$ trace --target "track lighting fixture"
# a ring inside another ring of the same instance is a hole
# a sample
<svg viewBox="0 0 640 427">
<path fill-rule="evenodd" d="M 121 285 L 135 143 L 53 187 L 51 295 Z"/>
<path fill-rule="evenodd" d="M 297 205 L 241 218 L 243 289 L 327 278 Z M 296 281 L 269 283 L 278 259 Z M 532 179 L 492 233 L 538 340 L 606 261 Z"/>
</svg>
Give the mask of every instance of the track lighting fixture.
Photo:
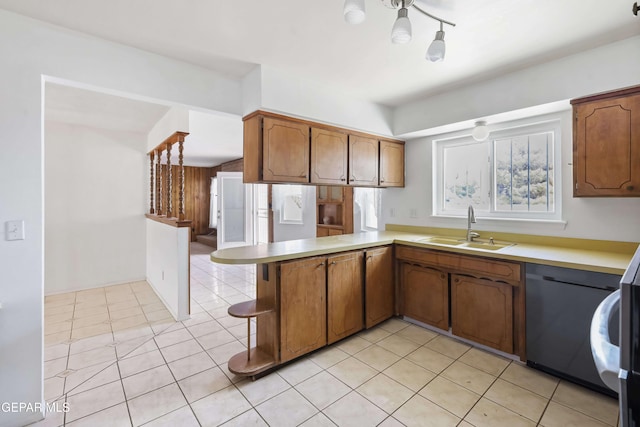
<svg viewBox="0 0 640 427">
<path fill-rule="evenodd" d="M 445 55 L 446 45 L 445 47 L 444 36 L 445 34 L 442 27 L 442 21 L 440 24 L 440 30 L 436 32 L 435 38 L 430 45 L 428 49 L 426 54 L 426 58 L 432 62 L 439 62 L 443 61 Z"/>
<path fill-rule="evenodd" d="M 394 44 L 403 44 L 411 41 L 412 35 L 412 27 L 408 15 L 408 9 L 412 7 L 424 15 L 440 23 L 440 30 L 436 32 L 435 38 L 428 48 L 425 58 L 435 63 L 443 60 L 445 55 L 445 48 L 443 24 L 455 26 L 455 24 L 435 16 L 425 11 L 415 4 L 415 0 L 381 0 L 383 4 L 389 8 L 398 10 L 397 18 L 393 26 L 391 34 L 391 39 Z M 345 21 L 350 24 L 359 24 L 365 20 L 365 9 L 364 0 L 345 0 L 343 13 Z"/>
<path fill-rule="evenodd" d="M 398 16 L 396 20 L 392 29 L 391 38 L 393 43 L 398 44 L 403 44 L 407 43 L 411 40 L 412 34 L 411 23 L 408 17 L 408 9 L 404 5 L 404 0 L 403 1 L 402 6 L 398 11 Z"/>
</svg>

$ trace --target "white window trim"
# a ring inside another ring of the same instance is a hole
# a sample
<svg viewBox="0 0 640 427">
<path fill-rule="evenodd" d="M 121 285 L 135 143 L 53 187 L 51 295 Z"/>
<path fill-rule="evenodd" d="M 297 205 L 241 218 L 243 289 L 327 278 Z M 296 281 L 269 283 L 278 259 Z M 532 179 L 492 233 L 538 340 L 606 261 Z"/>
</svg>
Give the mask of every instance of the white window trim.
<svg viewBox="0 0 640 427">
<path fill-rule="evenodd" d="M 545 116 L 530 118 L 492 126 L 490 137 L 486 142 L 489 166 L 490 188 L 492 192 L 490 200 L 491 207 L 488 211 L 476 208 L 476 217 L 499 221 L 500 220 L 530 222 L 536 222 L 548 224 L 557 224 L 564 227 L 566 223 L 562 218 L 562 114 L 551 114 Z M 504 211 L 494 211 L 494 196 L 495 171 L 492 145 L 494 140 L 508 138 L 519 135 L 550 131 L 554 134 L 553 148 L 554 152 L 554 188 L 553 197 L 554 212 Z M 433 166 L 432 218 L 455 218 L 466 217 L 468 210 L 443 210 L 442 201 L 444 197 L 443 171 L 444 153 L 444 147 L 457 145 L 467 144 L 471 136 L 471 129 L 464 132 L 458 132 L 440 135 L 432 140 Z"/>
</svg>

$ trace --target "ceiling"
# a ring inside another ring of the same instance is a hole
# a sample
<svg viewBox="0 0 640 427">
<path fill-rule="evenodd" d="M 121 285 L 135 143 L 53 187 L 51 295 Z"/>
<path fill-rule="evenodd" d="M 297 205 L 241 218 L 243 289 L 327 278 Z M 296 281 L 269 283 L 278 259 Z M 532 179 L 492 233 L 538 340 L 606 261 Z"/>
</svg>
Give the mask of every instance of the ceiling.
<svg viewBox="0 0 640 427">
<path fill-rule="evenodd" d="M 135 100 L 118 96 L 47 82 L 45 89 L 45 121 L 82 126 L 121 132 L 138 132 L 145 141 L 148 133 L 154 126 L 169 110 L 167 106 Z M 240 117 L 189 111 L 189 134 L 185 140 L 184 163 L 191 166 L 213 166 L 242 157 L 242 122 Z M 175 149 L 171 161 L 177 164 L 177 154 Z"/>
<path fill-rule="evenodd" d="M 153 127 L 167 112 L 169 107 L 96 92 L 47 82 L 45 88 L 45 120 L 73 125 L 80 125 L 102 129 L 106 129 L 147 134 Z"/>
<path fill-rule="evenodd" d="M 302 0 L 283 2 L 256 0 L 235 1 L 205 0 L 0 0 L 1 8 L 92 35 L 208 68 L 228 77 L 239 79 L 260 64 L 322 83 L 344 94 L 393 107 L 518 69 L 640 34 L 640 19 L 631 14 L 631 0 L 482 0 L 415 0 L 423 9 L 458 24 L 454 29 L 445 25 L 447 52 L 444 63 L 432 63 L 424 60 L 424 54 L 438 27 L 437 23 L 410 9 L 409 14 L 413 27 L 413 40 L 407 45 L 392 45 L 390 35 L 396 12 L 386 7 L 381 0 L 366 0 L 367 16 L 364 23 L 353 27 L 345 23 L 342 14 L 343 0 Z M 46 119 L 55 121 L 115 130 L 147 133 L 167 111 L 169 107 L 76 88 L 48 83 L 46 89 Z M 186 164 L 202 166 L 216 165 L 242 156 L 242 132 L 240 118 L 194 113 L 194 124 L 185 153 Z"/>
<path fill-rule="evenodd" d="M 396 12 L 386 8 L 380 0 L 366 0 L 367 17 L 364 23 L 353 27 L 345 23 L 342 14 L 343 0 L 320 0 L 275 1 L 255 0 L 236 1 L 208 0 L 0 0 L 0 7 L 65 27 L 202 66 L 236 78 L 242 77 L 258 63 L 324 83 L 338 91 L 360 99 L 396 106 L 466 84 L 640 34 L 640 20 L 631 13 L 632 0 L 416 0 L 424 9 L 457 24 L 455 28 L 445 27 L 447 48 L 446 60 L 439 64 L 424 60 L 424 54 L 438 27 L 437 23 L 410 9 L 409 16 L 413 25 L 413 41 L 406 45 L 392 45 L 390 35 Z"/>
</svg>

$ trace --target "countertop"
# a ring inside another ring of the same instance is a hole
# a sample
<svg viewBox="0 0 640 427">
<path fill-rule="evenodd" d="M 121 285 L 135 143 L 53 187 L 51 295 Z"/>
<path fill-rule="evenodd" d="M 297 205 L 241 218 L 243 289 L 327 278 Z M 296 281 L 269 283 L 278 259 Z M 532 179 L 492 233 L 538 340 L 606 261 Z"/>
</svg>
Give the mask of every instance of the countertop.
<svg viewBox="0 0 640 427">
<path fill-rule="evenodd" d="M 431 233 L 389 230 L 279 242 L 263 245 L 238 247 L 219 250 L 212 253 L 210 258 L 214 262 L 228 264 L 259 264 L 317 256 L 352 250 L 362 249 L 391 244 L 398 244 L 497 259 L 536 263 L 555 266 L 622 275 L 630 262 L 637 247 L 638 243 L 599 241 L 580 239 L 556 238 L 535 236 L 528 239 L 526 235 L 502 235 L 495 233 L 502 241 L 504 236 L 512 238 L 508 240 L 517 244 L 496 251 L 430 243 L 423 240 L 431 237 L 451 234 L 432 233 L 433 229 L 425 229 Z"/>
</svg>

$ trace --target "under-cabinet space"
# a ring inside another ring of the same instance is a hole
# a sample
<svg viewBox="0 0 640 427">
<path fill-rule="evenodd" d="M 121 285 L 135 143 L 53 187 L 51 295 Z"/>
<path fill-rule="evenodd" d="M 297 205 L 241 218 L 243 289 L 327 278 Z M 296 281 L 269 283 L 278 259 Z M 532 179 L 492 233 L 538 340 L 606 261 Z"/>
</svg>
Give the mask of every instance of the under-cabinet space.
<svg viewBox="0 0 640 427">
<path fill-rule="evenodd" d="M 317 189 L 316 211 L 317 237 L 346 234 L 353 233 L 353 188 L 338 186 L 318 186 Z"/>
</svg>

